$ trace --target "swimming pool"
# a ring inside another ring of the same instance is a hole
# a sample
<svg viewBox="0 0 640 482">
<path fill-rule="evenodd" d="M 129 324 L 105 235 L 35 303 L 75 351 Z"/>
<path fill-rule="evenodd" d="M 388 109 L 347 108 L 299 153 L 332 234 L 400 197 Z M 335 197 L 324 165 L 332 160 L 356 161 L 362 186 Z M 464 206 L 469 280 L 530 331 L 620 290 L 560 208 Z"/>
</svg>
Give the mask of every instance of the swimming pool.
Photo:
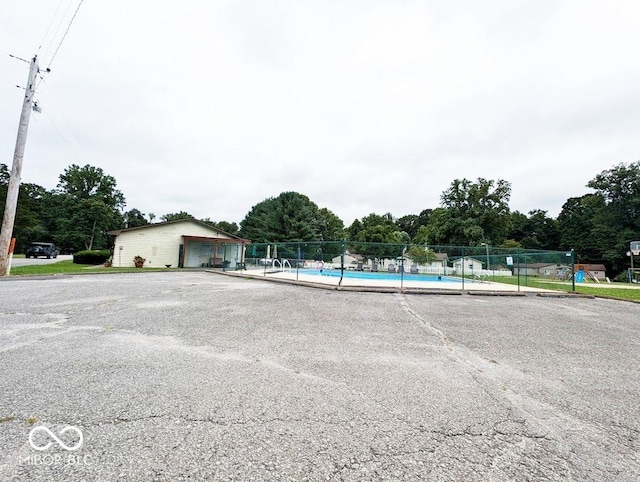
<svg viewBox="0 0 640 482">
<path fill-rule="evenodd" d="M 460 283 L 460 279 L 453 278 L 439 275 L 412 274 L 406 273 L 402 274 L 400 273 L 378 272 L 344 270 L 343 278 L 356 279 L 381 280 L 402 281 L 443 282 Z M 300 274 L 340 278 L 341 272 L 339 269 L 329 270 L 308 269 L 300 269 Z"/>
</svg>

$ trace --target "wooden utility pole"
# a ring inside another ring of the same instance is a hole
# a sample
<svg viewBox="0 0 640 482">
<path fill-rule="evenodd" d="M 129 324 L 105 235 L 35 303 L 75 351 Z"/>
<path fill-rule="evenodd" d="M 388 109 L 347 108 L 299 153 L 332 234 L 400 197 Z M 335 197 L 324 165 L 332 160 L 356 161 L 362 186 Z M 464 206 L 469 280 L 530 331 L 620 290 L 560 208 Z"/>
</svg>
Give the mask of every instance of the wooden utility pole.
<svg viewBox="0 0 640 482">
<path fill-rule="evenodd" d="M 11 241 L 14 224 L 21 177 L 22 163 L 24 155 L 33 97 L 35 93 L 35 84 L 38 68 L 37 55 L 31 61 L 27 85 L 25 91 L 25 95 L 19 125 L 12 168 L 8 186 L 5 208 L 0 234 L 0 276 L 7 275 L 9 247 Z"/>
</svg>

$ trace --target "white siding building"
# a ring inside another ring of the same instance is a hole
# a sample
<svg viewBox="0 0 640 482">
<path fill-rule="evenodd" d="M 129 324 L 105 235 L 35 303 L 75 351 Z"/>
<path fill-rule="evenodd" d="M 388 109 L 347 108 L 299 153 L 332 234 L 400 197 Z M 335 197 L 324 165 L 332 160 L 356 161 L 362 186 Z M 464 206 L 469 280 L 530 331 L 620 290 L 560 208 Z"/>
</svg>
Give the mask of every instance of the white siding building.
<svg viewBox="0 0 640 482">
<path fill-rule="evenodd" d="M 466 257 L 464 258 L 458 258 L 453 261 L 453 267 L 456 273 L 460 275 L 463 271 L 463 263 L 464 265 L 464 269 L 465 275 L 471 275 L 475 273 L 481 273 L 483 266 L 483 262 L 474 258 Z"/>
<path fill-rule="evenodd" d="M 205 223 L 191 219 L 179 220 L 152 224 L 108 232 L 109 235 L 115 236 L 112 267 L 134 267 L 134 257 L 139 256 L 145 259 L 144 267 L 215 267 L 235 269 L 244 261 L 244 247 L 249 241 L 219 230 Z"/>
</svg>

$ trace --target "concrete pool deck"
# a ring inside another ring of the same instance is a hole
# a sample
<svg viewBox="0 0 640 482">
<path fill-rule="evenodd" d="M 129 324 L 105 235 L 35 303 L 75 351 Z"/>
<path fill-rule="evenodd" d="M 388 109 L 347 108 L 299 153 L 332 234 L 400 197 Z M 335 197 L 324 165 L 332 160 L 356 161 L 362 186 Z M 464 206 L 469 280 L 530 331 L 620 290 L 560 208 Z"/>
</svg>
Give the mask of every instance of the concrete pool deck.
<svg viewBox="0 0 640 482">
<path fill-rule="evenodd" d="M 298 272 L 294 270 L 288 271 L 275 271 L 268 269 L 260 268 L 241 271 L 229 271 L 224 274 L 276 281 L 294 283 L 322 288 L 348 289 L 375 290 L 389 290 L 394 292 L 399 290 L 441 292 L 470 292 L 510 294 L 514 295 L 530 293 L 565 293 L 555 290 L 537 288 L 494 282 L 489 279 L 480 280 L 463 279 L 452 276 L 443 276 L 447 281 L 430 281 L 416 280 L 415 275 L 407 274 L 400 280 L 343 277 L 341 285 L 339 276 L 311 274 L 306 270 Z"/>
</svg>

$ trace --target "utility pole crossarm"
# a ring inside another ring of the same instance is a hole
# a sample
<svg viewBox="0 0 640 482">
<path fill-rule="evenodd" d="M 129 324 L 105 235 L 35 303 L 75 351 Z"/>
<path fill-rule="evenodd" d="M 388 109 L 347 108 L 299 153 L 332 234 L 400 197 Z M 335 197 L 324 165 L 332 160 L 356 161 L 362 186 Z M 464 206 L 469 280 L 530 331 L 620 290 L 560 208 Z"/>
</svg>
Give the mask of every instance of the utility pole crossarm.
<svg viewBox="0 0 640 482">
<path fill-rule="evenodd" d="M 11 173 L 8 186 L 4 214 L 0 234 L 0 276 L 5 276 L 7 273 L 8 255 L 15 219 L 19 189 L 21 180 L 22 162 L 24 155 L 33 97 L 35 93 L 35 84 L 38 71 L 38 66 L 37 55 L 31 61 L 27 85 L 21 113 L 13 161 Z"/>
</svg>

